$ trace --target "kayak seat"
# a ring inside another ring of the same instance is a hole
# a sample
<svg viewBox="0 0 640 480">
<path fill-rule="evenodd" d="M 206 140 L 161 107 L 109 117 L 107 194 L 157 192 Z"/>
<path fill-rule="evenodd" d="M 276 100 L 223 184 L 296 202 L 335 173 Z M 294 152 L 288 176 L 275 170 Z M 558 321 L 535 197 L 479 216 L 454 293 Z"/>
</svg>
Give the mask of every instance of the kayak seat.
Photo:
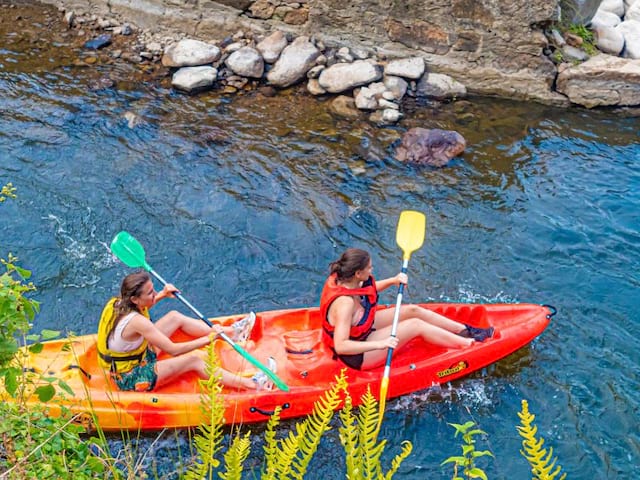
<svg viewBox="0 0 640 480">
<path fill-rule="evenodd" d="M 321 336 L 322 330 L 317 329 L 313 330 L 293 330 L 284 333 L 284 341 L 287 358 L 294 363 L 302 362 L 307 365 L 317 359 L 321 345 Z"/>
</svg>

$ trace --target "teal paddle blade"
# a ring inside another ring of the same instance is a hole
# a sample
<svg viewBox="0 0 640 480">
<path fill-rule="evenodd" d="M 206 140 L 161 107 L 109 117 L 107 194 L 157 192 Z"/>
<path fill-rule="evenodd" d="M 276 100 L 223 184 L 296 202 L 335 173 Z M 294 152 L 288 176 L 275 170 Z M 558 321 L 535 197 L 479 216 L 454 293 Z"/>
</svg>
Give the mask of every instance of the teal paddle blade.
<svg viewBox="0 0 640 480">
<path fill-rule="evenodd" d="M 146 261 L 144 248 L 142 246 L 135 238 L 125 231 L 120 231 L 114 238 L 110 246 L 111 250 L 123 263 L 132 268 L 143 268 L 148 271 L 152 269 L 151 268 Z"/>
</svg>

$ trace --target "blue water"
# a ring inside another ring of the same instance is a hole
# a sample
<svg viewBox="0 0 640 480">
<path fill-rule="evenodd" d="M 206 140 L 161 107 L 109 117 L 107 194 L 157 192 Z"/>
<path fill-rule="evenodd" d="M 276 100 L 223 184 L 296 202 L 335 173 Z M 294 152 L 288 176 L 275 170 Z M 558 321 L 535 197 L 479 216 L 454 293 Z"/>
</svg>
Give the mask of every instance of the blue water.
<svg viewBox="0 0 640 480">
<path fill-rule="evenodd" d="M 377 276 L 395 275 L 401 265 L 401 252 L 395 244 L 395 227 L 401 209 L 423 210 L 428 222 L 425 245 L 411 257 L 408 301 L 532 302 L 553 304 L 559 310 L 548 329 L 530 346 L 465 380 L 389 402 L 382 433 L 394 455 L 401 440 L 412 440 L 415 449 L 395 478 L 451 478 L 453 472 L 439 463 L 460 450 L 449 423 L 477 422 L 489 435 L 477 445 L 491 450 L 497 458 L 478 461 L 492 479 L 531 478 L 516 429 L 521 399 L 527 399 L 540 432 L 570 479 L 630 479 L 640 474 L 640 316 L 640 217 L 640 124 L 632 112 L 569 110 L 489 99 L 472 99 L 445 105 L 407 103 L 401 125 L 383 129 L 330 117 L 327 105 L 296 90 L 269 99 L 258 94 L 224 97 L 214 92 L 193 97 L 176 94 L 163 83 L 139 75 L 133 66 L 102 61 L 91 67 L 76 67 L 83 55 L 71 40 L 52 38 L 35 53 L 18 28 L 3 24 L 0 55 L 0 184 L 12 181 L 19 197 L 0 206 L 0 257 L 12 252 L 32 274 L 42 308 L 33 329 L 52 328 L 83 334 L 94 332 L 103 301 L 116 292 L 121 277 L 130 271 L 110 255 L 107 246 L 117 231 L 128 230 L 145 245 L 148 262 L 204 313 L 211 315 L 316 304 L 329 262 L 351 245 L 371 250 Z M 467 152 L 444 169 L 409 166 L 393 160 L 393 150 L 402 132 L 413 125 L 454 129 L 467 138 Z M 335 430 L 324 440 L 309 478 L 342 478 L 340 448 Z M 186 435 L 166 435 L 152 447 L 157 463 L 175 467 L 175 450 L 186 442 Z M 94 90 L 91 83 L 105 74 L 117 80 L 115 88 Z M 255 445 L 248 463 L 259 466 L 261 451 Z M 140 121 L 131 129 L 124 113 L 134 113 Z M 167 301 L 157 312 L 181 305 Z"/>
</svg>

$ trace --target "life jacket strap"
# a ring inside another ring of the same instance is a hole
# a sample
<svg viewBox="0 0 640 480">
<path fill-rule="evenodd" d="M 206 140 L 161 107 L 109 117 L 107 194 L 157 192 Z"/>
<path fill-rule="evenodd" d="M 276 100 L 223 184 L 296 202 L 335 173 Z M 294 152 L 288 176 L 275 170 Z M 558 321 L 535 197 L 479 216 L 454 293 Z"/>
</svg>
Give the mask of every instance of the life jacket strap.
<svg viewBox="0 0 640 480">
<path fill-rule="evenodd" d="M 138 361 L 139 362 L 142 360 L 146 352 L 142 352 L 138 354 L 133 355 L 113 357 L 113 356 L 98 351 L 98 355 L 107 363 L 111 364 L 111 370 L 115 372 L 116 371 L 115 366 L 116 362 Z"/>
</svg>

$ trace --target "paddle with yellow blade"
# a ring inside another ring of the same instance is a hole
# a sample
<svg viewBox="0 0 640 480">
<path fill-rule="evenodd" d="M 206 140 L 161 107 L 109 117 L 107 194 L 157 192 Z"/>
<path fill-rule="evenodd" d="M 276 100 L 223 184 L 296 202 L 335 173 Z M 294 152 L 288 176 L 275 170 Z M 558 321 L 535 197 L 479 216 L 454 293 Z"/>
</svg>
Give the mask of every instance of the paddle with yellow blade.
<svg viewBox="0 0 640 480">
<path fill-rule="evenodd" d="M 398 245 L 403 251 L 403 263 L 401 272 L 406 273 L 408 268 L 408 264 L 411 254 L 422 246 L 425 237 L 426 219 L 423 213 L 409 210 L 401 211 L 398 223 L 396 235 L 396 241 Z M 393 348 L 388 348 L 386 362 L 380 388 L 380 393 L 379 397 L 380 405 L 378 428 L 379 429 L 383 418 L 389 382 L 390 369 L 393 351 Z M 404 284 L 401 283 L 398 291 L 392 327 L 391 336 L 395 337 L 397 333 L 397 328 L 404 289 Z"/>
<path fill-rule="evenodd" d="M 151 274 L 164 285 L 168 283 L 156 272 L 155 272 L 147 262 L 144 249 L 138 241 L 126 231 L 120 231 L 114 238 L 110 246 L 111 250 L 123 263 L 132 268 L 142 268 Z M 284 391 L 289 391 L 289 387 L 272 371 L 268 367 L 264 365 L 224 333 L 218 335 L 243 357 L 254 366 L 264 372 L 274 383 L 280 389 Z M 175 297 L 177 298 L 193 312 L 197 317 L 211 327 L 212 323 L 178 292 L 174 292 Z"/>
</svg>

